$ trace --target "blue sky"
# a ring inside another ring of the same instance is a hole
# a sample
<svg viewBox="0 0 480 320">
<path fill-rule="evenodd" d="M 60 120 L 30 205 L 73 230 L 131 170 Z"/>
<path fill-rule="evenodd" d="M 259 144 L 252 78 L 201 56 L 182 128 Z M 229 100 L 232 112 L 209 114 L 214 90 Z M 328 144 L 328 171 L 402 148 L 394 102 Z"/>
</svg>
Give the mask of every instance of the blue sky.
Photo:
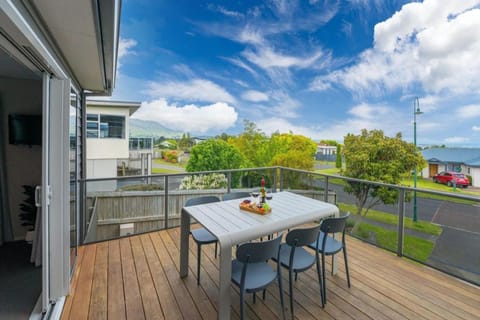
<svg viewBox="0 0 480 320">
<path fill-rule="evenodd" d="M 333 139 L 341 142 L 347 133 L 359 134 L 362 128 L 383 130 L 389 136 L 401 131 L 405 140 L 413 142 L 413 100 L 418 97 L 423 114 L 417 117 L 417 141 L 419 145 L 439 144 L 480 147 L 480 0 L 426 0 L 422 2 L 374 0 L 196 1 L 124 0 L 122 9 L 118 74 L 113 99 L 141 101 L 143 105 L 132 117 L 156 121 L 167 127 L 197 135 L 236 134 L 243 131 L 243 118 L 253 121 L 266 133 L 290 131 L 317 139 Z"/>
</svg>

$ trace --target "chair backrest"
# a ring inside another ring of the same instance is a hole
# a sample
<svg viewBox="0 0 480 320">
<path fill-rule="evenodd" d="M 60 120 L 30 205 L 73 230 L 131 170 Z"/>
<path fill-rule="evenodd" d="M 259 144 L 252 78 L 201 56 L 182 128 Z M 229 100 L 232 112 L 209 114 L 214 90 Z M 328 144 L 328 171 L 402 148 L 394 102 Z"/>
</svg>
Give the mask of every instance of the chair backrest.
<svg viewBox="0 0 480 320">
<path fill-rule="evenodd" d="M 308 228 L 302 228 L 294 229 L 289 232 L 286 237 L 286 243 L 291 246 L 295 247 L 299 247 L 308 245 L 318 240 L 319 233 L 320 229 L 320 225 L 316 225 L 316 226 Z"/>
<path fill-rule="evenodd" d="M 272 258 L 277 258 L 278 256 L 279 248 L 282 237 L 282 233 L 276 238 L 270 240 L 259 242 L 253 242 L 245 243 L 239 246 L 236 252 L 236 256 L 238 261 L 245 263 L 252 263 L 263 262 L 267 261 Z"/>
<path fill-rule="evenodd" d="M 223 201 L 231 200 L 236 199 L 246 198 L 250 197 L 250 193 L 248 192 L 230 192 L 232 193 L 227 193 L 223 195 Z"/>
<path fill-rule="evenodd" d="M 216 196 L 203 196 L 199 197 L 193 198 L 187 200 L 184 205 L 185 207 L 203 204 L 216 202 L 220 202 L 220 199 Z"/>
<path fill-rule="evenodd" d="M 348 218 L 350 215 L 349 211 L 347 214 L 341 217 L 330 218 L 324 219 L 320 225 L 320 230 L 324 233 L 328 234 L 329 233 L 336 233 L 340 232 L 344 233 L 346 226 L 346 222 Z"/>
</svg>

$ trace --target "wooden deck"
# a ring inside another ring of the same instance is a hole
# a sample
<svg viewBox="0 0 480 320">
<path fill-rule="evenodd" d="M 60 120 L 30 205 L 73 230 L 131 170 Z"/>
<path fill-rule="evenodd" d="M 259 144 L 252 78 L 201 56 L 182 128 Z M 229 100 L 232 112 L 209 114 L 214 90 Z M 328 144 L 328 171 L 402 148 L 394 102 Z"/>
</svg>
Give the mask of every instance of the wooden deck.
<svg viewBox="0 0 480 320">
<path fill-rule="evenodd" d="M 205 246 L 202 255 L 201 286 L 196 285 L 196 244 L 190 243 L 190 275 L 184 279 L 179 278 L 179 228 L 147 234 L 80 247 L 70 295 L 66 299 L 62 319 L 216 319 L 218 295 L 218 259 L 214 259 L 213 246 Z M 299 274 L 294 290 L 296 319 L 401 319 L 480 319 L 480 288 L 463 282 L 442 273 L 394 255 L 349 237 L 347 241 L 348 254 L 352 288 L 347 287 L 344 270 L 343 259 L 339 259 L 339 273 L 335 276 L 327 275 L 327 304 L 323 310 L 320 304 L 318 281 L 314 270 Z M 257 299 L 257 303 L 253 305 L 251 297 L 247 298 L 246 319 L 279 319 L 278 286 L 269 287 L 266 300 Z M 232 319 L 239 319 L 239 299 L 237 287 L 232 286 Z M 284 271 L 284 288 L 288 288 L 288 280 Z M 284 294 L 287 308 L 289 298 L 287 289 Z"/>
</svg>

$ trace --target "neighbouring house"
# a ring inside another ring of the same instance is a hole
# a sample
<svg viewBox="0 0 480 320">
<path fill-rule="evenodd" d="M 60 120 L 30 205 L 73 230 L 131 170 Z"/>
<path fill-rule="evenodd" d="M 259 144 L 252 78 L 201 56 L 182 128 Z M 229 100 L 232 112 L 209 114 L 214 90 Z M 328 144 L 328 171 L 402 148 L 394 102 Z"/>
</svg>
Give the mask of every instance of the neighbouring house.
<svg viewBox="0 0 480 320">
<path fill-rule="evenodd" d="M 41 268 L 41 295 L 34 310 L 35 301 L 27 308 L 40 317 L 55 319 L 59 318 L 65 297 L 69 293 L 72 271 L 75 266 L 81 231 L 84 226 L 80 220 L 80 212 L 84 210 L 85 196 L 82 180 L 87 178 L 87 133 L 91 133 L 86 126 L 86 104 L 88 96 L 109 96 L 114 88 L 119 42 L 119 29 L 121 5 L 121 0 L 81 1 L 66 1 L 52 0 L 30 1 L 0 0 L 0 245 L 24 238 L 26 230 L 19 219 L 19 204 L 24 200 L 22 185 L 36 185 L 36 198 L 38 206 L 33 259 Z M 102 119 L 98 118 L 98 134 L 102 135 Z M 16 276 L 15 270 L 8 268 L 4 271 Z M 124 143 L 128 158 L 128 138 Z M 0 306 L 0 313 L 5 311 L 8 306 Z M 11 290 L 7 287 L 0 285 L 0 290 Z M 0 296 L 5 297 L 10 293 L 4 291 Z M 1 258 L 8 264 L 9 256 Z M 126 108 L 124 116 L 131 111 Z"/>
<path fill-rule="evenodd" d="M 327 161 L 336 161 L 336 155 L 337 147 L 335 146 L 331 146 L 323 144 L 319 144 L 318 143 L 316 152 L 315 157 L 316 160 Z"/>
<path fill-rule="evenodd" d="M 87 178 L 110 178 L 117 177 L 118 169 L 124 162 L 128 167 L 128 161 L 130 157 L 129 117 L 140 108 L 141 102 L 110 101 L 108 100 L 92 100 L 88 99 L 86 102 L 86 155 L 86 174 Z M 96 187 L 106 190 L 107 186 L 104 184 L 111 184 L 111 190 L 116 189 L 116 180 L 104 181 L 101 186 L 97 182 Z"/>
<path fill-rule="evenodd" d="M 152 171 L 152 158 L 154 158 L 154 152 L 153 145 L 154 141 L 153 137 L 138 137 L 132 138 L 132 136 L 129 140 L 129 153 L 128 166 L 129 172 L 125 172 L 125 166 L 126 162 L 124 161 L 118 164 L 121 169 L 121 175 L 127 175 L 131 174 L 140 175 L 150 175 Z"/>
<path fill-rule="evenodd" d="M 472 176 L 472 186 L 476 187 L 480 187 L 480 148 L 433 148 L 431 149 L 422 150 L 422 154 L 428 164 L 428 166 L 422 170 L 422 176 L 430 178 L 436 174 L 443 171 L 453 171 Z"/>
</svg>

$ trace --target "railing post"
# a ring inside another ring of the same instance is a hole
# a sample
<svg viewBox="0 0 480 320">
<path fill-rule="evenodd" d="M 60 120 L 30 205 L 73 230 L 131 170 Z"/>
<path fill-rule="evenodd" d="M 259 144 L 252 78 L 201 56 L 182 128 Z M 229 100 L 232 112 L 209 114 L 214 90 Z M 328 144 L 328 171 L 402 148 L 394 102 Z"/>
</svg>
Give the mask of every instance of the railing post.
<svg viewBox="0 0 480 320">
<path fill-rule="evenodd" d="M 164 226 L 165 224 L 165 229 L 168 229 L 168 207 L 169 209 L 168 203 L 169 199 L 168 198 L 168 175 L 165 175 L 164 178 L 164 217 L 165 221 Z"/>
<path fill-rule="evenodd" d="M 227 193 L 230 193 L 231 191 L 231 184 L 232 176 L 231 171 L 228 171 L 227 176 Z"/>
<path fill-rule="evenodd" d="M 324 201 L 328 203 L 329 201 L 328 202 L 329 198 L 328 200 L 329 194 L 329 188 L 328 190 L 329 184 L 329 177 L 327 176 L 325 176 L 325 188 L 324 197 Z"/>
<path fill-rule="evenodd" d="M 277 186 L 277 178 L 278 168 L 276 167 L 272 170 L 274 170 L 273 175 L 273 177 L 272 192 L 276 192 Z"/>
<path fill-rule="evenodd" d="M 403 250 L 404 230 L 404 226 L 405 204 L 405 189 L 401 188 L 399 192 L 398 201 L 398 227 L 397 231 L 398 235 L 397 244 L 397 256 L 401 257 L 402 255 L 403 257 Z"/>
<path fill-rule="evenodd" d="M 280 191 L 284 190 L 283 189 L 283 174 L 284 176 L 283 168 L 280 168 Z"/>
</svg>

